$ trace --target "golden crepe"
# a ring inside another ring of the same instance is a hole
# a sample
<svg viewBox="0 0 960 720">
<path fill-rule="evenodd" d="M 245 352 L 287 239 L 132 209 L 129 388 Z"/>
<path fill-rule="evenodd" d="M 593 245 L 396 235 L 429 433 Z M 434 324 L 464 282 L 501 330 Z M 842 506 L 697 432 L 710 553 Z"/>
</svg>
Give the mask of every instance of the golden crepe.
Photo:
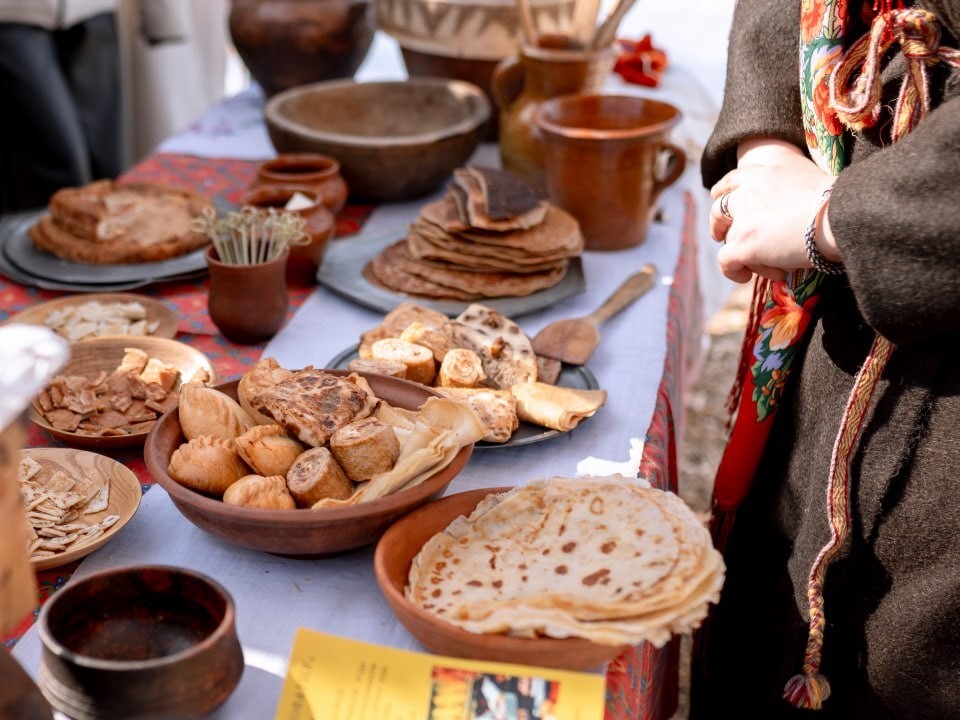
<svg viewBox="0 0 960 720">
<path fill-rule="evenodd" d="M 552 385 L 540 382 L 531 382 L 513 385 L 510 390 L 517 403 L 517 414 L 521 420 L 564 432 L 574 429 L 583 419 L 593 416 L 605 403 L 607 395 L 606 390 L 588 390 Z"/>
<path fill-rule="evenodd" d="M 506 633 L 523 637 L 583 637 L 602 644 L 623 645 L 648 641 L 660 648 L 673 634 L 691 632 L 705 617 L 709 603 L 717 600 L 725 569 L 706 529 L 687 506 L 673 494 L 642 487 L 621 476 L 605 477 L 551 478 L 484 499 L 469 517 L 461 516 L 425 544 L 412 563 L 405 595 L 412 603 L 473 633 Z"/>
</svg>

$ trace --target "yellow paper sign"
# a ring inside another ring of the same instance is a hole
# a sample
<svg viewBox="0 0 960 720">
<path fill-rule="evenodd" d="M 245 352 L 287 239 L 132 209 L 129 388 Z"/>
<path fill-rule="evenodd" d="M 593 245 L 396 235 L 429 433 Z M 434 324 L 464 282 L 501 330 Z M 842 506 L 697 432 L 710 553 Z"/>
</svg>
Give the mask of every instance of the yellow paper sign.
<svg viewBox="0 0 960 720">
<path fill-rule="evenodd" d="M 286 679 L 279 702 L 276 720 L 603 720 L 605 685 L 601 675 L 446 657 L 397 649 L 351 640 L 307 629 L 299 629 L 292 651 Z"/>
</svg>

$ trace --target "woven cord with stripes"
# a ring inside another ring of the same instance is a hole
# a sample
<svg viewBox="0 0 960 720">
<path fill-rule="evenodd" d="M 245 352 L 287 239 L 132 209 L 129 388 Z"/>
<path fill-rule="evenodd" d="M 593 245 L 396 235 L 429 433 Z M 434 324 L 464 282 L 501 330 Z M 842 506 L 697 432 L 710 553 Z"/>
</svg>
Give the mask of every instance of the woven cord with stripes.
<svg viewBox="0 0 960 720">
<path fill-rule="evenodd" d="M 829 80 L 831 104 L 847 127 L 860 128 L 876 123 L 880 109 L 880 67 L 883 56 L 894 42 L 899 42 L 908 67 L 893 115 L 892 139 L 896 141 L 908 133 L 929 112 L 929 92 L 927 68 L 941 61 L 960 68 L 960 51 L 940 47 L 941 30 L 937 18 L 930 12 L 919 9 L 894 9 L 880 14 L 873 21 L 870 32 L 852 45 L 840 59 Z M 866 360 L 857 375 L 846 405 L 832 453 L 826 503 L 831 536 L 819 553 L 810 571 L 807 588 L 809 627 L 802 672 L 788 680 L 782 696 L 797 708 L 819 709 L 830 694 L 830 683 L 820 671 L 826 623 L 823 589 L 828 567 L 848 540 L 851 520 L 851 465 L 865 422 L 866 413 L 893 348 L 889 341 L 877 334 Z"/>
</svg>

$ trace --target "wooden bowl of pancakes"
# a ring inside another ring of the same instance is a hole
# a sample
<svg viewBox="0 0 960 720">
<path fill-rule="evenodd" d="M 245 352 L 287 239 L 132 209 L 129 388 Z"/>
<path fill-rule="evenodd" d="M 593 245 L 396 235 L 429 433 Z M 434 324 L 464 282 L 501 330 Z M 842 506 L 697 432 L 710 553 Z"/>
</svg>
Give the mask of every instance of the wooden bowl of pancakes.
<svg viewBox="0 0 960 720">
<path fill-rule="evenodd" d="M 465 465 L 472 452 L 473 444 L 462 446 L 450 463 L 417 485 L 357 504 L 323 508 L 265 509 L 232 505 L 189 488 L 174 479 L 169 472 L 171 457 L 185 439 L 176 407 L 163 416 L 156 424 L 145 444 L 144 457 L 148 469 L 157 483 L 164 488 L 179 511 L 193 524 L 212 535 L 238 546 L 285 556 L 306 557 L 334 554 L 374 543 L 397 518 L 442 493 Z M 377 397 L 398 408 L 415 410 L 435 394 L 426 388 L 405 380 L 361 373 Z M 238 380 L 215 386 L 231 398 L 238 399 Z M 345 377 L 351 373 L 340 370 L 324 370 L 323 372 Z"/>
<path fill-rule="evenodd" d="M 383 535 L 375 551 L 374 568 L 381 590 L 394 613 L 407 630 L 429 650 L 440 655 L 472 659 L 573 670 L 588 670 L 597 668 L 626 650 L 624 646 L 603 645 L 579 638 L 528 638 L 472 633 L 446 622 L 418 607 L 405 598 L 405 591 L 412 561 L 429 539 L 442 531 L 459 516 L 468 515 L 489 495 L 509 491 L 507 487 L 474 490 L 447 496 L 415 510 L 397 522 Z"/>
</svg>

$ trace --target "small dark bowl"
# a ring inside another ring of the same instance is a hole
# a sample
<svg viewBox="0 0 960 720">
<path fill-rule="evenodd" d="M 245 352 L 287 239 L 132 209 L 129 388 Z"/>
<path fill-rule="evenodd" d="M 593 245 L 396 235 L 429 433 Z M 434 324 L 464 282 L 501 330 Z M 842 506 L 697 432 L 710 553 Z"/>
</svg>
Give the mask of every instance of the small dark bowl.
<svg viewBox="0 0 960 720">
<path fill-rule="evenodd" d="M 237 686 L 243 670 L 243 657 L 235 627 L 235 608 L 231 597 L 222 586 L 202 574 L 180 568 L 160 566 L 137 566 L 101 571 L 69 584 L 51 597 L 42 610 L 38 624 L 43 650 L 37 683 L 51 705 L 73 718 L 121 719 L 146 718 L 191 718 L 204 716 L 224 702 Z"/>
<path fill-rule="evenodd" d="M 271 98 L 265 106 L 265 118 L 272 144 L 279 153 L 309 152 L 325 154 L 337 159 L 352 197 L 377 201 L 393 201 L 420 196 L 441 186 L 456 168 L 465 164 L 483 137 L 490 112 L 490 103 L 481 89 L 471 83 L 440 78 L 412 78 L 403 81 L 361 82 L 348 80 L 321 82 L 290 89 Z"/>
</svg>

